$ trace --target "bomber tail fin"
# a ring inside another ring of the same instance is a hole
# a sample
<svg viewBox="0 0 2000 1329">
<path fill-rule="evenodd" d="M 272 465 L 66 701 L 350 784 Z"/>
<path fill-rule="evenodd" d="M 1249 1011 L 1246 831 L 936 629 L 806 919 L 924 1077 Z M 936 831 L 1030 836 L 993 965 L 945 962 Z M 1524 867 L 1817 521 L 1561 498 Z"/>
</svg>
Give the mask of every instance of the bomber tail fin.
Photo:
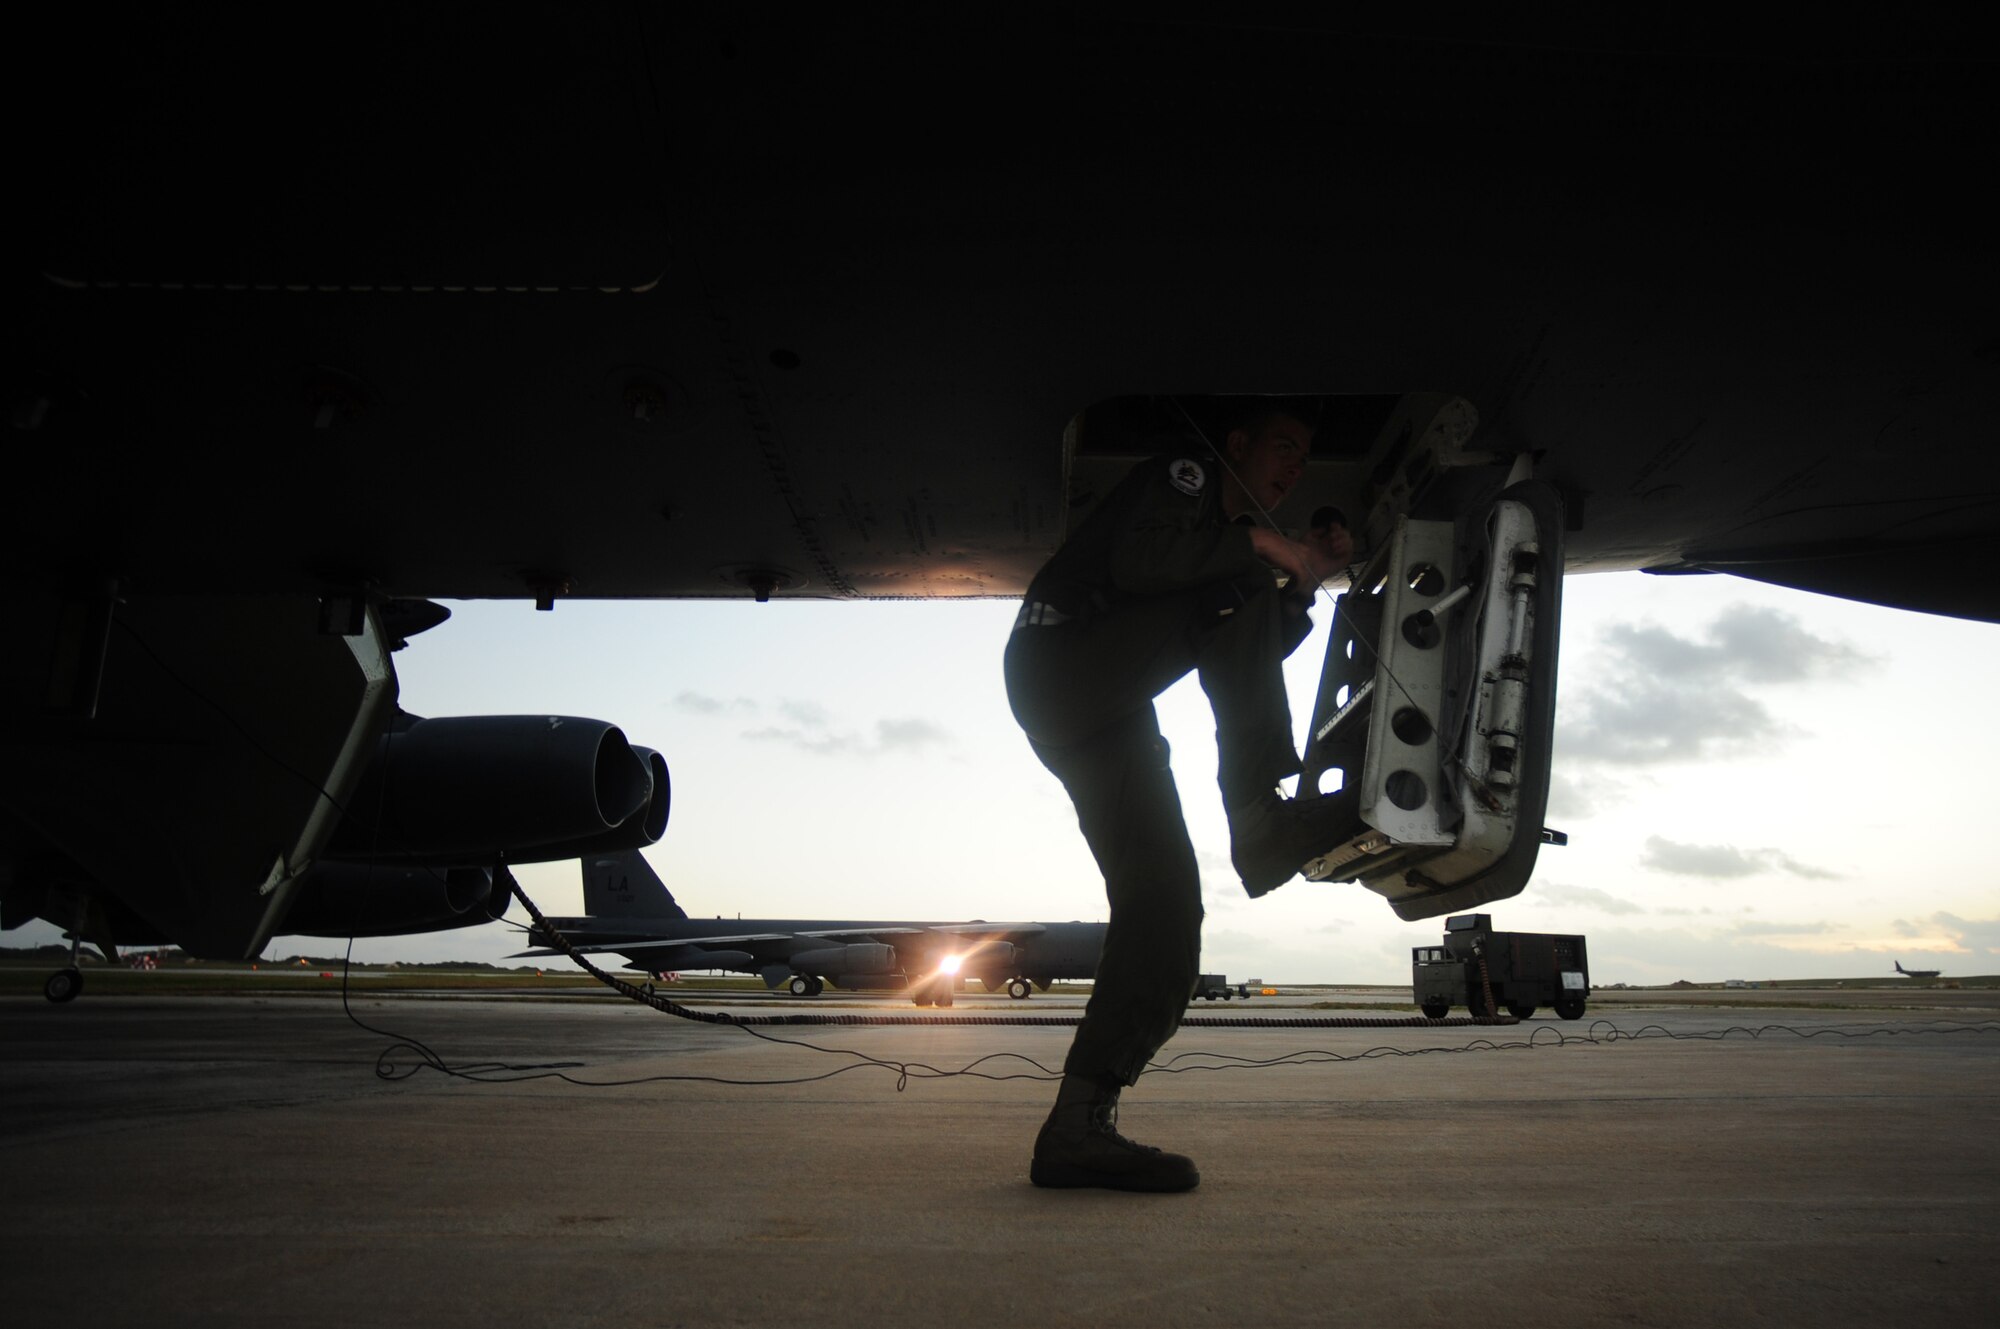
<svg viewBox="0 0 2000 1329">
<path fill-rule="evenodd" d="M 651 868 L 640 851 L 630 850 L 588 856 L 580 860 L 585 910 L 590 916 L 610 916 L 685 919 L 689 916 L 676 902 L 669 889 Z"/>
</svg>

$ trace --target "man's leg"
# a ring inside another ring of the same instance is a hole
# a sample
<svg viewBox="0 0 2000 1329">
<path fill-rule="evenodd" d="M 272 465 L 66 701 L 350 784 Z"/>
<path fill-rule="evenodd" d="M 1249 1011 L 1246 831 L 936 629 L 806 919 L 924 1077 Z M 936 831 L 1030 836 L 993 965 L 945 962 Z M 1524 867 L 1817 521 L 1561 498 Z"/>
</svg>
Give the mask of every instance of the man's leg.
<svg viewBox="0 0 2000 1329">
<path fill-rule="evenodd" d="M 1289 607 L 1279 589 L 1268 581 L 1256 586 L 1232 588 L 1240 592 L 1231 613 L 1214 618 L 1195 638 L 1195 664 L 1215 717 L 1218 752 L 1218 780 L 1226 809 L 1272 791 L 1281 780 L 1300 771 L 1282 665 L 1309 627 L 1300 610 Z"/>
<path fill-rule="evenodd" d="M 1304 617 L 1275 587 L 1264 587 L 1244 596 L 1235 609 L 1197 640 L 1197 669 L 1217 721 L 1218 780 L 1231 831 L 1232 860 L 1248 894 L 1259 897 L 1290 879 L 1310 858 L 1345 841 L 1360 828 L 1357 796 L 1351 789 L 1324 796 L 1301 789 L 1299 798 L 1286 800 L 1276 791 L 1278 781 L 1300 770 L 1281 666 L 1303 637 Z"/>
<path fill-rule="evenodd" d="M 1081 745 L 1061 750 L 1036 744 L 1037 753 L 1064 784 L 1077 808 L 1079 824 L 1105 879 L 1111 918 L 1091 1000 L 1064 1067 L 1066 1071 L 1131 1085 L 1153 1054 L 1177 1030 L 1198 975 L 1202 910 L 1199 874 L 1156 718 L 1150 706 Z"/>
<path fill-rule="evenodd" d="M 1077 809 L 1080 826 L 1105 878 L 1111 916 L 1090 1002 L 1066 1060 L 1063 1090 L 1037 1142 L 1031 1177 L 1044 1186 L 1095 1186 L 1139 1190 L 1185 1190 L 1199 1182 L 1190 1160 L 1131 1143 L 1115 1131 L 1115 1108 L 1120 1088 L 1134 1083 L 1152 1056 L 1178 1027 L 1198 975 L 1201 910 L 1199 875 L 1154 712 L 1149 704 L 1080 744 L 1058 747 L 1035 743 L 1036 753 L 1062 781 Z"/>
</svg>

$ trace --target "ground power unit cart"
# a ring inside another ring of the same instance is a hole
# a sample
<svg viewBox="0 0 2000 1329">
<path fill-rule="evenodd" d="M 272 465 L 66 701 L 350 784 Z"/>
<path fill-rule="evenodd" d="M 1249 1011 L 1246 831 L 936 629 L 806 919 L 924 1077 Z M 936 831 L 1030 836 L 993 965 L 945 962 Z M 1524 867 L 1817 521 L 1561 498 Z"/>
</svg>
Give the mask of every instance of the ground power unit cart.
<svg viewBox="0 0 2000 1329">
<path fill-rule="evenodd" d="M 1590 992 L 1585 938 L 1579 935 L 1494 932 L 1488 914 L 1451 916 L 1446 922 L 1442 945 L 1412 948 L 1414 998 L 1427 1018 L 1440 1019 L 1455 1005 L 1465 1006 L 1474 1017 L 1494 1015 L 1497 1007 L 1523 1020 L 1542 1007 L 1550 1007 L 1563 1020 L 1581 1018 Z"/>
</svg>

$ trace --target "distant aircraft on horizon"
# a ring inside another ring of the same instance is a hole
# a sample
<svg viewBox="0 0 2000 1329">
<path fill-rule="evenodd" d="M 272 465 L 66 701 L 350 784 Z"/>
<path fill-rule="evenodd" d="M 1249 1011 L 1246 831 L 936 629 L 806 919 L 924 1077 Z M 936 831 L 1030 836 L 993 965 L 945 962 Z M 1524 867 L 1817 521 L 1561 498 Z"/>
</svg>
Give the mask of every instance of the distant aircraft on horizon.
<svg viewBox="0 0 2000 1329">
<path fill-rule="evenodd" d="M 723 970 L 756 974 L 772 989 L 786 985 L 795 996 L 818 996 L 828 981 L 842 989 L 907 989 L 917 1005 L 951 1006 L 959 976 L 979 977 L 986 989 L 1020 999 L 1058 979 L 1093 978 L 1107 926 L 1101 923 L 967 922 L 903 922 L 690 918 L 640 853 L 626 851 L 587 856 L 580 861 L 587 916 L 549 919 L 550 927 L 580 953 L 620 953 L 631 966 L 658 977 L 668 971 Z M 548 934 L 536 927 L 529 935 L 538 947 L 512 958 L 561 955 Z"/>
<path fill-rule="evenodd" d="M 1899 962 L 1895 962 L 1895 969 L 1899 975 L 1916 978 L 1934 978 L 1939 977 L 1941 971 L 1935 969 L 1929 970 L 1908 970 L 1903 968 Z"/>
</svg>

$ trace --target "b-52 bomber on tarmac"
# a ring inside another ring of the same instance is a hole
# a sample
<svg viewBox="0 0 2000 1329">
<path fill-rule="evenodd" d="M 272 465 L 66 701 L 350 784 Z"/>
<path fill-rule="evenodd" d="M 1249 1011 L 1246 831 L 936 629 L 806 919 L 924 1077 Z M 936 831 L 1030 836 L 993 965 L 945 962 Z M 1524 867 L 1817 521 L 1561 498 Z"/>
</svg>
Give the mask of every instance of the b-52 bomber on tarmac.
<svg viewBox="0 0 2000 1329">
<path fill-rule="evenodd" d="M 579 954 L 619 953 L 634 967 L 656 976 L 670 971 L 714 969 L 757 974 L 771 990 L 783 986 L 801 997 L 819 996 L 828 982 L 842 989 L 907 989 L 917 1005 L 951 1006 L 958 977 L 978 977 L 987 989 L 1021 999 L 1059 979 L 1091 979 L 1103 945 L 1106 924 L 1013 922 L 885 922 L 691 918 L 639 852 L 627 851 L 586 857 L 580 862 L 587 916 L 549 919 L 550 926 Z M 520 955 L 539 958 L 563 953 L 539 927 L 530 934 L 539 947 Z"/>
</svg>

